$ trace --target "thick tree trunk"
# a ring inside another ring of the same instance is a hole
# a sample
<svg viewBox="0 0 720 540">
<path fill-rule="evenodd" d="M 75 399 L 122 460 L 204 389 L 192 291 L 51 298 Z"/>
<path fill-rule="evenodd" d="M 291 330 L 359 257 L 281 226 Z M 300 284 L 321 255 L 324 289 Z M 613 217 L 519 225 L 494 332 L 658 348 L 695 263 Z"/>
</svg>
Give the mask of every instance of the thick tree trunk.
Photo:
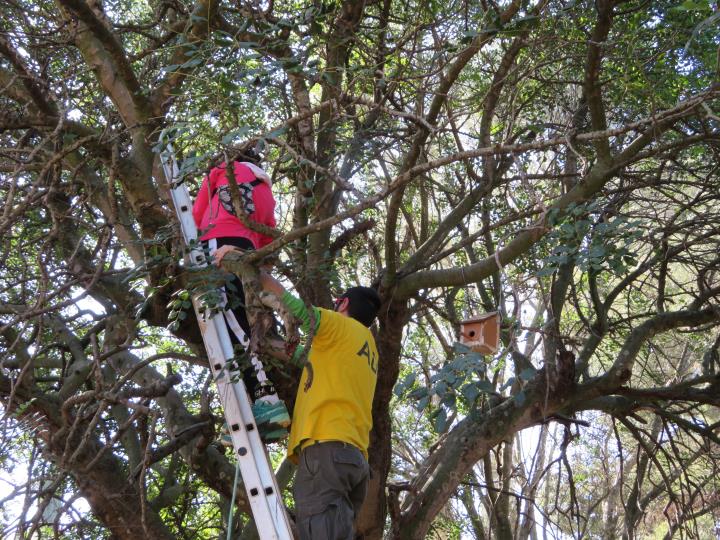
<svg viewBox="0 0 720 540">
<path fill-rule="evenodd" d="M 139 480 L 127 482 L 128 474 L 126 466 L 109 451 L 97 457 L 104 445 L 89 429 L 89 421 L 73 422 L 72 427 L 64 424 L 60 403 L 52 399 L 37 397 L 25 414 L 39 423 L 38 434 L 47 446 L 47 454 L 59 469 L 65 471 L 72 476 L 82 495 L 88 502 L 94 514 L 112 534 L 115 540 L 136 540 L 140 538 L 151 538 L 161 540 L 176 538 L 165 526 L 159 516 L 147 503 L 146 497 L 142 494 Z"/>
<path fill-rule="evenodd" d="M 512 452 L 513 446 L 511 442 L 503 443 L 502 452 L 498 452 L 499 457 L 502 461 L 500 469 L 502 474 L 499 482 L 500 490 L 497 496 L 494 508 L 494 513 L 497 526 L 496 536 L 497 540 L 513 540 L 513 530 L 510 520 L 510 480 L 512 472 Z"/>
<path fill-rule="evenodd" d="M 98 517 L 117 540 L 136 540 L 140 538 L 165 539 L 171 540 L 176 538 L 163 524 L 159 516 L 146 502 L 143 505 L 137 483 L 130 484 L 122 480 L 127 474 L 110 454 L 106 454 L 88 473 L 83 471 L 85 465 L 99 449 L 101 445 L 93 444 L 92 451 L 88 451 L 86 458 L 76 463 L 71 473 L 81 492 L 90 505 L 94 514 Z"/>
<path fill-rule="evenodd" d="M 379 312 L 380 328 L 377 343 L 380 358 L 378 379 L 373 406 L 374 427 L 371 432 L 369 453 L 370 459 L 371 477 L 365 502 L 357 519 L 356 526 L 358 533 L 368 540 L 381 539 L 387 515 L 387 507 L 385 487 L 391 464 L 391 438 L 392 428 L 389 407 L 392 391 L 398 376 L 403 329 L 407 321 L 408 313 L 407 301 L 385 303 Z"/>
</svg>

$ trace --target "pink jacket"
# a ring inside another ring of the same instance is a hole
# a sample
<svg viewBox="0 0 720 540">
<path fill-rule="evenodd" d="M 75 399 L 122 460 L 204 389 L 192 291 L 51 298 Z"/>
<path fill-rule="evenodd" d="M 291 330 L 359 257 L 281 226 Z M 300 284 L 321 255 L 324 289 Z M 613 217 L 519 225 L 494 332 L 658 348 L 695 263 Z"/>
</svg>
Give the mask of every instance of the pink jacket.
<svg viewBox="0 0 720 540">
<path fill-rule="evenodd" d="M 219 199 L 218 188 L 228 184 L 224 163 L 217 167 L 213 168 L 203 181 L 193 206 L 193 217 L 198 229 L 205 232 L 200 239 L 205 240 L 222 237 L 241 237 L 248 238 L 253 244 L 257 250 L 271 242 L 272 238 L 250 230 L 242 224 L 238 218 L 224 209 Z M 274 228 L 277 224 L 274 216 L 275 202 L 272 194 L 270 177 L 261 169 L 253 164 L 245 162 L 234 162 L 234 169 L 235 179 L 238 184 L 249 183 L 257 179 L 263 181 L 252 189 L 252 194 L 255 210 L 250 216 L 251 220 Z"/>
</svg>

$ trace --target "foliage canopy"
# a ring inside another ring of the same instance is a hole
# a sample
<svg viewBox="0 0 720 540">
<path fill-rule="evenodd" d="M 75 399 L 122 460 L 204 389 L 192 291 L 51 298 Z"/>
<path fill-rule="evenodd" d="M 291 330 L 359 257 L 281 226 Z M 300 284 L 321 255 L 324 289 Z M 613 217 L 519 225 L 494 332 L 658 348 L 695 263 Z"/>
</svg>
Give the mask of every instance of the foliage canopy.
<svg viewBox="0 0 720 540">
<path fill-rule="evenodd" d="M 720 245 L 718 10 L 707 0 L 488 1 L 340 0 L 287 1 L 165 0 L 3 0 L 0 14 L 0 392 L 4 412 L 0 455 L 3 478 L 3 537 L 112 538 L 216 538 L 225 531 L 234 467 L 232 457 L 216 442 L 222 419 L 189 296 L 225 277 L 187 270 L 157 151 L 172 141 L 188 185 L 195 190 L 209 166 L 247 140 L 263 149 L 278 201 L 279 237 L 253 259 L 273 256 L 276 270 L 307 302 L 330 307 L 333 291 L 360 282 L 378 287 L 383 303 L 376 332 L 380 359 L 370 456 L 373 479 L 356 528 L 367 538 L 535 538 L 540 534 L 611 538 L 713 536 L 720 522 L 717 478 L 720 387 Z M 491 309 L 503 314 L 501 352 L 485 358 L 457 344 L 461 319 Z M 283 354 L 261 343 L 282 397 L 292 406 L 298 370 L 276 361 Z M 256 534 L 250 518 L 242 513 L 231 526 L 244 539 Z M 281 464 L 282 485 L 291 485 L 292 467 Z"/>
</svg>

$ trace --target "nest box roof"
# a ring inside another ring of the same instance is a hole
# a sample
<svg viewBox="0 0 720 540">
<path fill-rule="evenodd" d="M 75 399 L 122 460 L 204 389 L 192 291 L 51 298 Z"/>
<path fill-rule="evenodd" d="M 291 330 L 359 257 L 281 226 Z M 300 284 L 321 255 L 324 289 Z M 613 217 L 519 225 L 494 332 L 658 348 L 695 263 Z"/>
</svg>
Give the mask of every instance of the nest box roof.
<svg viewBox="0 0 720 540">
<path fill-rule="evenodd" d="M 498 312 L 489 312 L 466 320 L 460 321 L 460 324 L 468 324 L 480 322 L 484 321 L 498 315 Z"/>
</svg>

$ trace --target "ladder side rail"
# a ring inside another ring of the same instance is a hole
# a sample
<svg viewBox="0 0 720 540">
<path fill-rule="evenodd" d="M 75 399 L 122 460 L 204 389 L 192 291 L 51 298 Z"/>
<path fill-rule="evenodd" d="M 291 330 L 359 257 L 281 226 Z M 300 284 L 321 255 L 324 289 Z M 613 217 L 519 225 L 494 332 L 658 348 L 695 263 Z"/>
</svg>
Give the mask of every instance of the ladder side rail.
<svg viewBox="0 0 720 540">
<path fill-rule="evenodd" d="M 196 298 L 193 301 L 206 345 L 212 373 L 218 389 L 219 397 L 230 432 L 235 452 L 241 471 L 245 488 L 261 539 L 271 539 L 290 540 L 292 537 L 288 518 L 277 482 L 258 432 L 244 385 L 241 380 L 235 381 L 234 373 L 226 368 L 225 360 L 232 357 L 232 349 L 227 329 L 221 315 L 217 314 L 207 320 L 203 319 L 199 303 Z"/>
</svg>

